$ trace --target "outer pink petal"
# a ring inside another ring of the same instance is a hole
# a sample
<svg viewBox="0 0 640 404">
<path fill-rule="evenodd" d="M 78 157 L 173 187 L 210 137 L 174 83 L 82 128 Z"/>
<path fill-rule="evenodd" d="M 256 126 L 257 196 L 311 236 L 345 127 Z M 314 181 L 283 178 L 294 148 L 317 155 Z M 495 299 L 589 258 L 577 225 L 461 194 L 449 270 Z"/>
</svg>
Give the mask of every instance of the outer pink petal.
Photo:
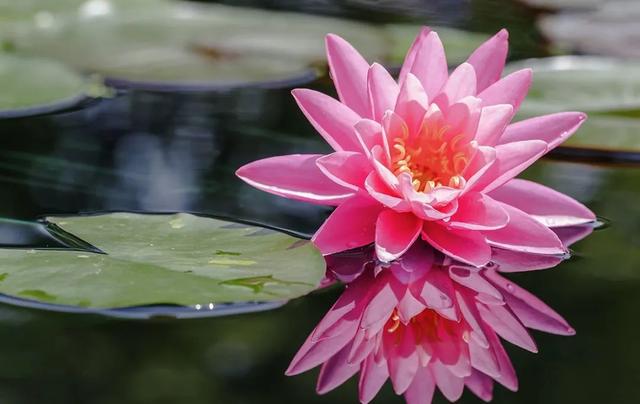
<svg viewBox="0 0 640 404">
<path fill-rule="evenodd" d="M 513 106 L 508 104 L 499 104 L 497 105 L 489 106 L 482 109 L 476 134 L 475 139 L 480 145 L 495 146 L 503 135 L 507 126 L 513 117 Z"/>
<path fill-rule="evenodd" d="M 497 230 L 484 232 L 487 241 L 493 246 L 510 250 L 535 254 L 564 254 L 566 251 L 561 241 L 554 232 L 524 212 L 510 205 L 502 204 L 502 207 L 506 210 L 509 215 L 509 224 L 504 228 Z"/>
<path fill-rule="evenodd" d="M 586 114 L 579 112 L 561 112 L 532 118 L 521 121 L 508 126 L 498 143 L 508 143 L 516 141 L 536 139 L 542 140 L 548 143 L 549 150 L 554 148 L 563 142 L 577 131 L 587 118 Z"/>
<path fill-rule="evenodd" d="M 404 394 L 405 399 L 407 404 L 431 404 L 435 389 L 435 382 L 428 367 L 420 367 L 417 372 L 411 384 Z"/>
<path fill-rule="evenodd" d="M 548 227 L 555 227 L 574 226 L 592 222 L 597 219 L 593 212 L 577 201 L 570 197 L 538 183 L 520 179 L 513 179 L 504 185 L 491 192 L 491 196 L 497 200 L 520 209 Z"/>
<path fill-rule="evenodd" d="M 374 63 L 369 69 L 368 74 L 368 93 L 373 119 L 379 122 L 382 118 L 385 111 L 393 109 L 397 99 L 399 91 L 399 86 L 386 69 L 378 63 Z"/>
<path fill-rule="evenodd" d="M 329 178 L 338 184 L 357 192 L 364 187 L 364 181 L 369 174 L 373 169 L 369 160 L 366 156 L 360 153 L 342 151 L 344 152 L 337 152 L 321 157 L 316 160 L 319 169 Z"/>
<path fill-rule="evenodd" d="M 512 282 L 500 276 L 494 271 L 487 271 L 485 276 L 501 289 L 507 303 L 511 309 L 526 327 L 558 335 L 574 335 L 575 331 L 566 321 L 565 319 L 535 296 Z"/>
<path fill-rule="evenodd" d="M 372 353 L 365 361 L 363 365 L 359 382 L 359 398 L 362 404 L 369 403 L 377 394 L 384 384 L 388 377 L 388 368 L 386 362 L 377 364 Z"/>
<path fill-rule="evenodd" d="M 348 363 L 347 358 L 351 348 L 351 344 L 349 344 L 323 364 L 318 379 L 316 390 L 318 394 L 324 394 L 336 388 L 345 382 L 359 371 L 359 364 L 352 364 Z"/>
<path fill-rule="evenodd" d="M 493 383 L 492 379 L 488 376 L 478 371 L 474 370 L 470 376 L 465 379 L 465 383 L 468 388 L 477 396 L 481 399 L 486 402 L 490 402 L 493 397 Z"/>
<path fill-rule="evenodd" d="M 495 299 L 502 300 L 502 296 L 499 290 L 497 289 L 489 282 L 476 270 L 468 267 L 453 265 L 449 267 L 449 274 L 452 280 L 463 286 L 464 286 L 478 293 L 486 294 L 495 298 Z"/>
<path fill-rule="evenodd" d="M 511 313 L 510 309 L 502 305 L 490 305 L 478 304 L 478 308 L 482 318 L 494 331 L 504 339 L 522 348 L 534 353 L 538 352 L 537 348 L 535 343 L 527 331 L 517 318 Z"/>
<path fill-rule="evenodd" d="M 366 245 L 372 243 L 375 238 L 375 224 L 378 214 L 384 208 L 378 202 L 367 196 L 357 195 L 338 206 L 315 234 L 311 240 L 321 252 L 326 255 L 343 251 Z"/>
<path fill-rule="evenodd" d="M 547 150 L 546 142 L 537 140 L 529 140 L 496 146 L 496 162 L 487 170 L 472 188 L 481 192 L 489 192 L 501 186 L 519 174 L 540 158 Z"/>
<path fill-rule="evenodd" d="M 341 37 L 330 33 L 326 38 L 326 44 L 327 54 L 331 75 L 341 100 L 343 102 L 362 117 L 367 118 L 372 118 L 369 102 L 367 86 L 367 76 L 369 65 L 365 59 L 359 54 L 357 50 Z"/>
<path fill-rule="evenodd" d="M 428 36 L 432 32 L 430 28 L 423 26 L 410 47 L 405 58 L 399 74 L 399 82 L 403 83 L 407 75 L 411 70 L 415 61 L 418 52 L 422 45 L 422 43 Z"/>
<path fill-rule="evenodd" d="M 494 350 L 495 355 L 498 361 L 500 372 L 500 377 L 494 379 L 508 389 L 514 391 L 518 391 L 518 382 L 516 374 L 512 364 L 502 344 L 496 334 L 492 331 L 487 333 L 487 337 L 491 346 Z"/>
<path fill-rule="evenodd" d="M 411 384 L 416 374 L 419 367 L 419 360 L 416 348 L 416 338 L 411 327 L 406 327 L 400 336 L 385 332 L 382 338 L 385 339 L 385 354 L 389 368 L 389 372 L 393 387 L 396 394 L 403 394 Z"/>
<path fill-rule="evenodd" d="M 438 250 L 451 257 L 458 260 L 478 267 L 486 265 L 489 261 L 491 257 L 491 249 L 480 232 L 474 231 L 459 230 L 447 228 L 435 222 L 425 222 L 423 228 L 422 236 L 426 240 L 434 247 Z"/>
<path fill-rule="evenodd" d="M 501 104 L 510 104 L 514 107 L 514 111 L 518 110 L 520 105 L 526 96 L 530 87 L 532 79 L 532 73 L 531 69 L 524 69 L 515 72 L 505 77 L 488 87 L 477 96 L 483 100 L 483 106 L 487 106 Z"/>
<path fill-rule="evenodd" d="M 389 262 L 394 260 L 404 254 L 418 237 L 422 227 L 422 221 L 412 213 L 401 213 L 388 209 L 382 211 L 378 217 L 376 225 L 376 232 L 375 241 L 377 258 L 384 262 Z"/>
<path fill-rule="evenodd" d="M 302 111 L 313 126 L 334 150 L 339 151 L 343 150 L 350 151 L 360 151 L 361 149 L 354 132 L 354 125 L 362 119 L 358 114 L 344 104 L 322 93 L 313 90 L 305 89 L 294 89 L 292 93 Z"/>
<path fill-rule="evenodd" d="M 493 254 L 492 261 L 496 263 L 500 272 L 522 272 L 546 269 L 554 267 L 563 262 L 566 257 L 554 255 L 541 255 L 498 249 L 494 249 Z"/>
<path fill-rule="evenodd" d="M 440 39 L 435 32 L 431 32 L 419 40 L 415 47 L 415 56 L 410 68 L 405 73 L 412 72 L 421 82 L 430 100 L 434 99 L 446 82 L 448 77 L 448 68 L 444 48 Z M 403 83 L 406 76 L 401 76 L 399 84 Z M 410 61 L 405 60 L 405 65 Z"/>
<path fill-rule="evenodd" d="M 277 156 L 256 161 L 243 166 L 236 171 L 236 175 L 249 184 L 263 191 L 288 198 L 326 205 L 338 205 L 354 195 L 352 190 L 337 184 L 324 175 L 315 163 L 323 155 L 298 155 Z"/>
<path fill-rule="evenodd" d="M 436 383 L 442 393 L 448 400 L 453 402 L 458 400 L 462 395 L 464 388 L 464 379 L 458 377 L 454 375 L 443 365 L 439 362 L 435 362 L 430 366 Z"/>
<path fill-rule="evenodd" d="M 508 51 L 508 30 L 502 29 L 495 35 L 473 52 L 467 61 L 476 69 L 477 83 L 477 90 L 480 92 L 500 79 L 502 73 L 504 68 Z"/>
<path fill-rule="evenodd" d="M 489 196 L 475 192 L 471 192 L 466 194 L 458 200 L 458 209 L 455 215 L 452 216 L 448 227 L 459 229 L 474 230 L 494 230 L 505 227 L 509 220 L 509 216 L 499 203 L 494 200 Z"/>
</svg>

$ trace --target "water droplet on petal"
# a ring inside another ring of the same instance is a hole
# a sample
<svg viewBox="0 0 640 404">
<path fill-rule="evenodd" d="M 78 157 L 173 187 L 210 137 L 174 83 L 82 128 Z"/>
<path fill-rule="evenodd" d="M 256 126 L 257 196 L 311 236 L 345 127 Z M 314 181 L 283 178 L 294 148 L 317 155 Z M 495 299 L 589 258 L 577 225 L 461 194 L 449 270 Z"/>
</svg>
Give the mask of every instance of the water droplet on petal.
<svg viewBox="0 0 640 404">
<path fill-rule="evenodd" d="M 515 291 L 513 290 L 515 289 L 513 284 L 509 283 L 507 283 L 506 288 L 511 292 Z"/>
</svg>

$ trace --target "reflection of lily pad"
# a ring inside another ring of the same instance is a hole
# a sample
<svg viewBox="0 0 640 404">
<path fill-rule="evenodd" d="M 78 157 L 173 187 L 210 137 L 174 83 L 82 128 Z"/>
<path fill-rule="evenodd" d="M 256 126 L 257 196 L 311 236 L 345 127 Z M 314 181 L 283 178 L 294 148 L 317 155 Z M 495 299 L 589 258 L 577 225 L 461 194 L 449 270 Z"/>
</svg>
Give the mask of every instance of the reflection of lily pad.
<svg viewBox="0 0 640 404">
<path fill-rule="evenodd" d="M 485 34 L 470 32 L 447 27 L 432 27 L 432 29 L 438 33 L 443 42 L 447 56 L 447 60 L 450 65 L 457 65 L 465 61 L 472 52 L 481 44 L 489 38 L 489 35 Z M 395 63 L 402 63 L 407 51 L 421 27 L 416 25 L 406 24 L 389 24 L 385 26 L 385 30 L 390 37 L 393 44 L 390 56 L 390 62 Z"/>
<path fill-rule="evenodd" d="M 138 3 L 119 0 L 91 0 L 86 4 L 97 3 L 102 4 L 101 8 L 95 7 L 93 13 L 84 5 L 75 13 L 56 15 L 50 23 L 25 25 L 8 35 L 17 51 L 55 58 L 84 71 L 99 73 L 116 84 L 161 88 L 168 86 L 195 88 L 276 82 L 309 80 L 314 78 L 313 63 L 324 60 L 323 37 L 327 31 L 342 34 L 370 55 L 377 56 L 387 47 L 379 45 L 385 41 L 380 31 L 365 24 L 329 18 L 216 5 L 157 0 Z"/>
<path fill-rule="evenodd" d="M 635 62 L 593 57 L 571 56 L 527 60 L 509 65 L 508 69 L 511 71 L 530 66 L 534 72 L 533 84 L 529 93 L 522 106 L 522 112 L 527 115 L 554 112 L 566 110 L 577 110 L 587 112 L 604 112 L 640 110 L 640 62 Z"/>
<path fill-rule="evenodd" d="M 324 260 L 311 244 L 273 230 L 185 214 L 169 215 L 147 215 L 124 213 L 103 215 L 56 218 L 50 219 L 52 223 L 101 249 L 105 254 L 81 251 L 64 251 L 0 249 L 0 274 L 5 274 L 0 284 L 0 293 L 43 302 L 94 308 L 111 308 L 154 304 L 201 305 L 214 305 L 231 302 L 276 301 L 290 299 L 308 293 L 316 287 L 324 273 Z"/>
<path fill-rule="evenodd" d="M 82 99 L 87 88 L 84 78 L 56 62 L 46 60 L 14 56 L 0 53 L 0 117 L 10 117 L 44 113 L 72 106 Z"/>
<path fill-rule="evenodd" d="M 584 9 L 595 8 L 605 0 L 520 0 L 530 6 L 549 9 Z"/>
</svg>

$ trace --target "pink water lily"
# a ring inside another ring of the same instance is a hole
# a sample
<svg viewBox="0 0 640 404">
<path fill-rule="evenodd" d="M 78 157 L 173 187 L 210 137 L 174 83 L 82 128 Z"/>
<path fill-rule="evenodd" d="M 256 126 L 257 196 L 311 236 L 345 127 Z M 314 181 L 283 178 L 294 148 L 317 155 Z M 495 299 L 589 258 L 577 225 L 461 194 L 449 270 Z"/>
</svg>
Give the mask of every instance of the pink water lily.
<svg viewBox="0 0 640 404">
<path fill-rule="evenodd" d="M 508 47 L 508 33 L 502 30 L 478 48 L 467 61 L 449 73 L 442 43 L 435 32 L 424 27 L 409 50 L 397 81 L 379 64 L 370 64 L 346 41 L 335 35 L 328 35 L 326 41 L 329 66 L 340 100 L 309 89 L 294 89 L 293 95 L 309 121 L 335 151 L 329 155 L 300 154 L 268 158 L 248 164 L 238 170 L 237 175 L 248 183 L 262 190 L 288 198 L 337 207 L 313 237 L 314 242 L 324 255 L 374 243 L 378 259 L 388 262 L 398 258 L 420 237 L 442 252 L 460 261 L 479 267 L 490 261 L 491 247 L 536 254 L 561 254 L 565 252 L 561 242 L 550 228 L 594 221 L 595 215 L 581 204 L 567 196 L 539 184 L 514 178 L 539 158 L 573 134 L 585 120 L 585 114 L 578 112 L 557 113 L 510 124 L 530 86 L 532 74 L 528 68 L 502 77 Z"/>
<path fill-rule="evenodd" d="M 367 261 L 333 259 L 328 262 L 339 278 L 350 282 L 338 300 L 314 330 L 296 355 L 287 371 L 288 376 L 322 365 L 316 389 L 321 395 L 335 388 L 359 372 L 359 398 L 362 403 L 369 403 L 389 378 L 396 394 L 403 395 L 408 404 L 430 404 L 436 388 L 450 401 L 456 401 L 462 394 L 465 386 L 484 401 L 491 400 L 494 380 L 514 392 L 518 387 L 517 377 L 500 338 L 532 352 L 537 352 L 536 345 L 527 329 L 533 329 L 560 335 L 574 335 L 574 331 L 563 318 L 537 298 L 501 275 L 499 265 L 480 268 L 457 263 L 443 256 L 424 243 L 418 242 L 400 259 L 385 265 L 379 263 L 371 265 Z"/>
</svg>

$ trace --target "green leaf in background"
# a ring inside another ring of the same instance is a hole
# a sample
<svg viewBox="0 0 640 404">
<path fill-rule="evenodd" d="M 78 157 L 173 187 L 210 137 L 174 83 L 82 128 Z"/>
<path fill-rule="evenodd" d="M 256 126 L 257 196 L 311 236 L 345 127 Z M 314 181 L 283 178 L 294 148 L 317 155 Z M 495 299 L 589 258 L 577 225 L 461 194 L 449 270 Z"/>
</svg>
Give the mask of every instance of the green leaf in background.
<svg viewBox="0 0 640 404">
<path fill-rule="evenodd" d="M 96 308 L 115 308 L 153 304 L 202 305 L 236 302 L 275 301 L 291 299 L 305 294 L 315 289 L 324 274 L 324 259 L 311 243 L 273 230 L 186 214 L 164 215 L 150 215 L 127 213 L 113 213 L 104 215 L 49 218 L 50 222 L 102 250 L 105 254 L 81 251 L 0 249 L 0 293 L 50 303 Z"/>
<path fill-rule="evenodd" d="M 528 95 L 521 107 L 521 111 L 527 115 L 554 112 L 566 110 L 575 110 L 597 113 L 636 110 L 640 110 L 640 62 L 585 56 L 561 56 L 537 59 L 529 59 L 509 64 L 507 71 L 509 72 L 528 67 L 532 68 L 534 73 L 533 83 Z"/>
<path fill-rule="evenodd" d="M 456 66 L 464 62 L 476 48 L 490 37 L 490 35 L 465 31 L 448 27 L 431 27 L 433 31 L 436 31 L 443 42 L 446 52 L 448 63 L 452 66 Z M 389 24 L 383 27 L 386 32 L 390 37 L 393 45 L 391 49 L 390 58 L 390 62 L 396 64 L 401 64 L 410 46 L 421 29 L 421 26 L 409 24 Z"/>
<path fill-rule="evenodd" d="M 557 9 L 579 10 L 595 8 L 600 5 L 603 0 L 519 0 L 521 1 L 529 6 L 556 10 Z"/>
<path fill-rule="evenodd" d="M 510 64 L 506 70 L 510 72 L 530 66 L 534 72 L 532 87 L 519 112 L 519 117 L 523 118 L 563 111 L 581 111 L 589 113 L 589 118 L 575 135 L 566 142 L 565 146 L 608 152 L 620 151 L 629 152 L 640 152 L 640 62 L 585 56 L 561 56 L 539 59 L 530 59 Z"/>
<path fill-rule="evenodd" d="M 68 107 L 83 99 L 88 89 L 87 81 L 81 76 L 57 62 L 38 58 L 23 57 L 0 53 L 0 117 L 15 116 L 22 116 L 47 112 Z"/>
<path fill-rule="evenodd" d="M 370 25 L 341 19 L 209 4 L 162 0 L 148 0 L 140 2 L 120 0 L 90 0 L 64 13 L 49 13 L 50 19 L 44 23 L 32 22 L 17 25 L 3 32 L 4 40 L 15 48 L 15 52 L 53 58 L 86 72 L 97 73 L 116 83 L 179 86 L 223 86 L 254 83 L 268 83 L 286 80 L 312 80 L 315 76 L 314 64 L 324 63 L 324 35 L 333 32 L 344 36 L 369 57 L 380 60 L 389 47 L 382 31 Z"/>
</svg>

